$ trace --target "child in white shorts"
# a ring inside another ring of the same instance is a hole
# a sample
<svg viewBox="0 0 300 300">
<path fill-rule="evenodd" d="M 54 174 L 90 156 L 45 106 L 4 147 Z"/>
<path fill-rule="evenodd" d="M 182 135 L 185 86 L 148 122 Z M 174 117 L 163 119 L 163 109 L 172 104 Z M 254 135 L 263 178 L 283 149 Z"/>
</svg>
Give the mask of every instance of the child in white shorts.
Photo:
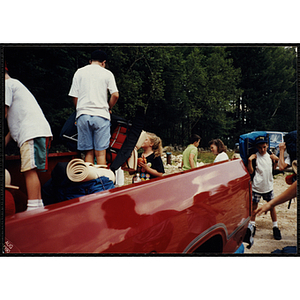
<svg viewBox="0 0 300 300">
<path fill-rule="evenodd" d="M 5 118 L 7 118 L 9 131 L 5 138 L 5 147 L 11 139 L 17 142 L 21 155 L 21 171 L 25 177 L 26 186 L 28 199 L 27 204 L 27 210 L 35 209 L 43 206 L 43 202 L 41 196 L 41 184 L 36 170 L 47 170 L 48 166 L 48 162 L 47 158 L 52 136 L 51 128 L 35 98 L 30 92 L 19 80 L 11 78 L 8 74 L 8 70 L 6 66 L 5 71 Z"/>
<path fill-rule="evenodd" d="M 20 149 L 21 159 L 21 172 L 25 172 L 36 168 L 38 170 L 42 172 L 48 170 L 48 155 L 51 143 L 50 137 L 40 137 L 33 139 L 24 142 Z"/>
</svg>

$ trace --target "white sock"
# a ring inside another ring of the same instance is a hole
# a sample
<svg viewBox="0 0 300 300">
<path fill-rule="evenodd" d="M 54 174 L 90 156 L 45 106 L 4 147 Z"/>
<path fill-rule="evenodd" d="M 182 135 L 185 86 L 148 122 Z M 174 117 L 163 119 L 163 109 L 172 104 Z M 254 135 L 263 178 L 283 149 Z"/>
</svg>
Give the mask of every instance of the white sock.
<svg viewBox="0 0 300 300">
<path fill-rule="evenodd" d="M 254 227 L 256 223 L 254 222 L 256 221 L 250 221 L 250 225 L 251 223 Z"/>
<path fill-rule="evenodd" d="M 30 199 L 29 201 L 28 199 L 27 206 L 27 211 L 39 208 L 40 207 L 44 207 L 43 202 L 41 199 Z"/>
<path fill-rule="evenodd" d="M 276 220 L 274 223 L 273 221 L 273 227 L 278 227 L 278 224 Z"/>
</svg>

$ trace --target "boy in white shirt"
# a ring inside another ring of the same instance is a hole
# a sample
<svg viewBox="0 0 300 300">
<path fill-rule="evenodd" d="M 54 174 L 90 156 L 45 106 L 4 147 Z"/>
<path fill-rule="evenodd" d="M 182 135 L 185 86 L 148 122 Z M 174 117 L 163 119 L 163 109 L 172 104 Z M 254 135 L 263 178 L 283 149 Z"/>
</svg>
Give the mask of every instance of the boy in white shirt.
<svg viewBox="0 0 300 300">
<path fill-rule="evenodd" d="M 77 70 L 74 75 L 71 88 L 69 94 L 73 99 L 74 104 L 76 108 L 76 118 L 78 134 L 78 140 L 77 149 L 81 151 L 85 151 L 85 162 L 94 163 L 95 157 L 98 165 L 106 165 L 106 150 L 109 146 L 110 136 L 110 111 L 117 101 L 119 97 L 118 91 L 113 73 L 105 69 L 107 54 L 101 50 L 97 50 L 92 53 L 91 57 L 90 64 Z M 107 94 L 108 90 L 110 93 L 110 98 L 108 102 Z"/>
<path fill-rule="evenodd" d="M 254 236 L 256 227 L 255 226 L 255 215 L 253 212 L 257 209 L 261 196 L 267 202 L 271 201 L 274 197 L 273 188 L 273 181 L 272 166 L 275 170 L 279 160 L 277 156 L 273 154 L 270 155 L 267 151 L 268 147 L 268 141 L 262 136 L 256 138 L 256 147 L 259 151 L 255 154 L 252 154 L 248 159 L 248 170 L 251 175 L 255 171 L 255 174 L 253 178 L 252 187 L 252 214 L 250 223 L 254 226 L 254 231 L 253 236 Z M 282 236 L 278 227 L 276 210 L 273 207 L 270 211 L 272 222 L 273 220 L 273 235 L 276 240 L 280 240 Z M 255 169 L 254 171 L 253 160 L 256 160 Z"/>
<path fill-rule="evenodd" d="M 9 131 L 5 138 L 5 147 L 11 139 L 15 140 L 20 148 L 21 162 L 21 172 L 24 173 L 27 191 L 28 200 L 27 205 L 27 210 L 31 210 L 44 206 L 41 196 L 41 186 L 37 172 L 37 170 L 44 171 L 48 169 L 48 152 L 50 147 L 52 136 L 51 128 L 35 98 L 30 92 L 19 80 L 11 78 L 8 74 L 7 66 L 5 66 L 5 117 L 8 123 Z"/>
</svg>

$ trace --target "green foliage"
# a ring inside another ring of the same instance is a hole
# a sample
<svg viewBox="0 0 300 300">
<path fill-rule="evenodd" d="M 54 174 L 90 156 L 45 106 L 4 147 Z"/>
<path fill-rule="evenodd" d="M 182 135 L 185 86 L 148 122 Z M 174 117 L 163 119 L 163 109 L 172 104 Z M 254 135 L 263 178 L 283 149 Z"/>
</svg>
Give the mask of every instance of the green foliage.
<svg viewBox="0 0 300 300">
<path fill-rule="evenodd" d="M 242 79 L 239 86 L 243 91 L 242 97 L 236 99 L 235 108 L 235 116 L 237 123 L 235 130 L 232 135 L 236 141 L 240 134 L 255 130 L 291 131 L 296 129 L 296 107 L 297 103 L 296 98 L 296 55 L 295 48 L 279 47 L 241 47 L 237 48 L 229 48 L 230 55 L 233 59 L 235 67 L 240 67 L 242 74 Z"/>
<path fill-rule="evenodd" d="M 194 132 L 202 136 L 201 145 L 204 149 L 212 138 L 221 138 L 228 147 L 233 147 L 240 134 L 253 130 L 271 130 L 290 131 L 296 129 L 296 53 L 294 48 L 274 47 L 206 47 L 184 46 L 133 46 L 88 45 L 78 46 L 42 46 L 4 46 L 4 57 L 8 64 L 10 75 L 24 83 L 35 96 L 50 123 L 54 136 L 54 146 L 59 147 L 59 133 L 66 120 L 74 110 L 72 99 L 68 95 L 74 72 L 88 63 L 90 54 L 93 50 L 101 48 L 108 54 L 107 68 L 112 71 L 115 76 L 120 95 L 119 100 L 112 112 L 130 121 L 134 117 L 137 105 L 143 105 L 146 110 L 145 130 L 154 132 L 161 137 L 164 145 L 173 144 L 187 145 L 189 136 Z"/>
</svg>

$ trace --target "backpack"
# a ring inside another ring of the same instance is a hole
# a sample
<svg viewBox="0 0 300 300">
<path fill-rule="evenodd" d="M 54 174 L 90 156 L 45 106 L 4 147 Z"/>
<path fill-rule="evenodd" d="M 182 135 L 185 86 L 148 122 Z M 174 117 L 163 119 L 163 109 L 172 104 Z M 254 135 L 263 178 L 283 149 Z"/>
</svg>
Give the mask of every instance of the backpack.
<svg viewBox="0 0 300 300">
<path fill-rule="evenodd" d="M 266 137 L 268 141 L 268 145 L 270 146 L 270 142 L 268 133 L 264 131 L 254 131 L 256 132 L 252 132 L 245 134 L 241 135 L 239 138 L 239 149 L 241 158 L 243 161 L 245 166 L 247 167 L 248 165 L 248 159 L 251 155 L 256 153 L 258 151 L 256 147 L 255 146 L 255 139 L 260 136 Z"/>
<path fill-rule="evenodd" d="M 287 153 L 289 154 L 291 161 L 291 162 L 297 159 L 297 130 L 290 132 L 284 136 L 284 140 L 286 144 Z"/>
<path fill-rule="evenodd" d="M 143 130 L 145 119 L 145 109 L 141 106 L 137 106 L 135 117 L 132 122 L 132 125 L 124 141 L 122 141 L 122 145 L 121 145 L 120 149 L 115 149 L 117 150 L 117 154 L 110 166 L 110 168 L 114 173 L 120 167 L 125 164 L 127 160 L 131 157 L 134 150 L 138 142 L 140 137 Z"/>
</svg>

